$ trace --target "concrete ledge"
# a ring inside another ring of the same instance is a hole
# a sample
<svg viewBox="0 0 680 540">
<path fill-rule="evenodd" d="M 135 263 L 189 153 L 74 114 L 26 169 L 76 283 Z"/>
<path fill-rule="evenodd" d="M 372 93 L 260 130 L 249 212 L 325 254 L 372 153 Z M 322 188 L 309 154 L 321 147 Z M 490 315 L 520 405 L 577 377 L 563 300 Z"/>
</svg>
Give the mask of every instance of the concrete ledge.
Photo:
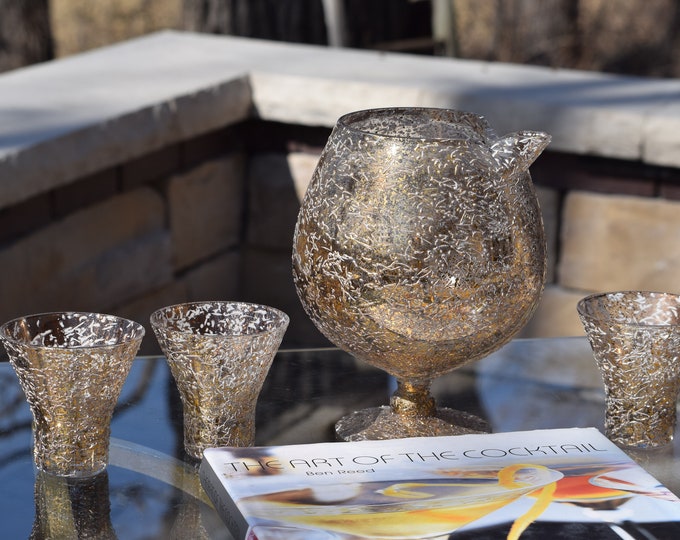
<svg viewBox="0 0 680 540">
<path fill-rule="evenodd" d="M 105 168 L 130 160 L 176 142 L 211 131 L 247 118 L 251 115 L 251 93 L 246 75 L 221 65 L 212 67 L 209 58 L 196 62 L 202 52 L 191 47 L 191 35 L 156 34 L 152 36 L 68 58 L 20 69 L 0 76 L 0 208 L 7 206 Z M 192 53 L 188 56 L 181 51 L 185 48 Z"/>
<path fill-rule="evenodd" d="M 553 135 L 552 150 L 628 159 L 657 165 L 680 166 L 680 81 L 617 77 L 603 74 L 386 53 L 329 48 L 177 32 L 163 32 L 80 55 L 0 75 L 0 209 L 97 171 L 189 137 L 199 135 L 257 114 L 263 119 L 307 125 L 332 126 L 340 114 L 360 108 L 402 105 L 448 107 L 470 110 L 486 115 L 499 132 L 526 129 L 545 130 Z"/>
</svg>

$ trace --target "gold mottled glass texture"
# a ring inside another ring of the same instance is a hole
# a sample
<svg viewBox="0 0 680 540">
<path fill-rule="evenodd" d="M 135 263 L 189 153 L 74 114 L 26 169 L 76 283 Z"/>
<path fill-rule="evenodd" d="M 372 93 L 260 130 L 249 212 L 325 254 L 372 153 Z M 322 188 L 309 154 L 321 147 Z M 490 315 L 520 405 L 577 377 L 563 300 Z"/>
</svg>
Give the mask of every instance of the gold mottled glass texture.
<svg viewBox="0 0 680 540">
<path fill-rule="evenodd" d="M 637 447 L 663 446 L 673 439 L 676 422 L 676 406 L 680 385 L 680 295 L 658 292 L 634 291 L 623 291 L 591 295 L 581 300 L 576 307 L 592 348 L 595 360 L 602 376 L 606 395 L 605 412 L 605 434 L 614 442 L 622 446 Z"/>
<path fill-rule="evenodd" d="M 392 418 L 376 429 L 358 426 L 348 439 L 450 434 L 469 431 L 448 429 L 443 409 L 437 410 L 428 394 L 431 379 L 497 350 L 522 328 L 536 307 L 545 283 L 546 253 L 542 218 L 528 168 L 549 142 L 548 134 L 526 131 L 498 137 L 483 117 L 474 114 L 444 109 L 396 108 L 359 111 L 341 117 L 330 135 L 302 203 L 294 235 L 293 272 L 295 286 L 305 310 L 317 327 L 337 346 L 395 376 L 400 384 L 390 404 L 400 418 L 396 419 L 387 410 L 369 412 L 360 425 L 376 414 Z"/>
<path fill-rule="evenodd" d="M 288 325 L 289 319 L 285 313 L 272 307 L 249 303 L 212 301 L 181 304 L 163 308 L 151 314 L 151 325 L 168 362 L 182 399 L 184 415 L 184 447 L 189 456 L 201 460 L 204 448 L 223 446 L 251 446 L 255 441 L 255 408 L 262 386 Z"/>
<path fill-rule="evenodd" d="M 5 323 L 0 329 L 0 335 L 33 414 L 34 459 L 38 469 L 57 476 L 74 477 L 91 476 L 105 469 L 108 462 L 110 424 L 114 408 L 144 334 L 144 328 L 136 322 L 105 314 L 77 312 L 57 312 L 22 317 Z"/>
</svg>

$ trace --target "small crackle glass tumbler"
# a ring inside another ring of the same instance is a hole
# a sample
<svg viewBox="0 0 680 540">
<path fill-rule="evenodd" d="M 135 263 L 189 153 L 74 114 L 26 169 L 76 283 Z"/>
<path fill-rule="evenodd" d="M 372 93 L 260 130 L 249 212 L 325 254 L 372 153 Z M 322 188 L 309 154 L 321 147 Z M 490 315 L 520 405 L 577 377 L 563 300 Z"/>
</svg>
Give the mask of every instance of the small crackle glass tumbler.
<svg viewBox="0 0 680 540">
<path fill-rule="evenodd" d="M 597 294 L 583 298 L 577 305 L 577 310 L 592 348 L 596 363 L 602 375 L 605 391 L 605 434 L 614 442 L 622 446 L 643 448 L 663 446 L 673 439 L 676 422 L 676 406 L 680 385 L 680 295 L 660 292 L 623 291 Z"/>
<path fill-rule="evenodd" d="M 190 302 L 166 307 L 153 313 L 150 319 L 152 328 L 166 357 L 183 402 L 184 422 L 184 449 L 190 457 L 201 459 L 204 448 L 222 446 L 252 446 L 255 435 L 255 407 L 266 376 L 289 323 L 288 315 L 274 308 L 257 304 L 221 301 Z"/>
<path fill-rule="evenodd" d="M 110 315 L 82 312 L 56 312 L 19 317 L 0 326 L 0 336 L 33 414 L 34 458 L 37 469 L 50 474 L 66 477 L 86 477 L 95 475 L 106 468 L 109 456 L 110 426 L 114 408 L 144 334 L 144 328 L 138 323 Z"/>
</svg>

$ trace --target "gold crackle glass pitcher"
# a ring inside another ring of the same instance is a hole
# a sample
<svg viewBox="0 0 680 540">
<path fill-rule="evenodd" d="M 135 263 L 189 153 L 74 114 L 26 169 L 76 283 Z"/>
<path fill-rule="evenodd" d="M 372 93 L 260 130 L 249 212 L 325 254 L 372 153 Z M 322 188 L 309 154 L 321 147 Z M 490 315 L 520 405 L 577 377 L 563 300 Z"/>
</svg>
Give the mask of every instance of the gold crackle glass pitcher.
<svg viewBox="0 0 680 540">
<path fill-rule="evenodd" d="M 489 429 L 482 420 L 463 413 L 436 407 L 429 390 L 432 379 L 491 353 L 510 340 L 526 323 L 538 303 L 545 282 L 546 252 L 542 218 L 528 168 L 549 143 L 550 137 L 542 132 L 522 131 L 498 138 L 482 116 L 453 110 L 422 108 L 387 108 L 354 112 L 341 117 L 330 135 L 301 206 L 294 237 L 293 258 L 294 283 L 307 314 L 324 335 L 338 347 L 394 376 L 399 381 L 390 405 L 356 412 L 336 424 L 338 437 L 348 440 L 455 434 Z"/>
</svg>

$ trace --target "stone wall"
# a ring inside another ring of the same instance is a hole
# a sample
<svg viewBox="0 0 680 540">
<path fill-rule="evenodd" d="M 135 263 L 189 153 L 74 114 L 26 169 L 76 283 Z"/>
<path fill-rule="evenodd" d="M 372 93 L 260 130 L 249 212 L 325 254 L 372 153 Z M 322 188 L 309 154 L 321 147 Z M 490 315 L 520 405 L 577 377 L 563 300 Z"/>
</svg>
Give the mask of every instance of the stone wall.
<svg viewBox="0 0 680 540">
<path fill-rule="evenodd" d="M 0 283 L 0 319 L 4 321 L 23 314 L 65 309 L 107 312 L 137 320 L 148 327 L 142 352 L 159 352 L 148 325 L 149 314 L 161 306 L 193 300 L 220 299 L 262 302 L 285 309 L 295 320 L 285 339 L 289 346 L 326 343 L 304 315 L 297 302 L 290 275 L 292 235 L 300 200 L 329 130 L 248 121 L 172 145 L 8 207 L 0 212 L 2 279 Z M 314 150 L 285 154 L 286 144 L 316 145 Z"/>
<path fill-rule="evenodd" d="M 285 338 L 288 346 L 327 344 L 303 313 L 292 284 L 290 262 L 293 230 L 300 202 L 315 166 L 328 129 L 249 121 L 165 148 L 10 207 L 0 213 L 3 243 L 0 254 L 2 268 L 0 318 L 4 320 L 26 313 L 62 309 L 95 310 L 117 314 L 147 323 L 150 312 L 164 305 L 199 299 L 230 299 L 265 303 L 285 309 L 294 320 Z M 531 169 L 543 212 L 549 250 L 548 284 L 536 315 L 520 335 L 527 337 L 583 334 L 575 309 L 576 302 L 588 293 L 619 289 L 645 289 L 680 291 L 677 279 L 680 249 L 680 194 L 675 171 L 650 167 L 638 168 L 639 177 L 616 176 L 620 160 L 600 160 L 594 170 L 587 162 L 563 168 L 563 161 L 572 157 L 547 151 Z M 158 352 L 150 332 L 145 341 L 144 352 Z M 665 179 L 656 183 L 648 177 L 655 174 Z"/>
<path fill-rule="evenodd" d="M 552 153 L 547 153 L 533 166 L 533 176 L 542 196 L 544 216 L 550 244 L 551 273 L 540 305 L 535 316 L 521 334 L 527 337 L 582 335 L 583 331 L 575 309 L 576 304 L 584 295 L 605 291 L 638 289 L 680 292 L 676 262 L 680 254 L 680 169 L 645 165 L 636 162 Z"/>
<path fill-rule="evenodd" d="M 525 69 L 519 66 L 486 66 L 455 61 L 326 49 L 201 36 L 165 34 L 0 77 L 0 125 L 0 320 L 32 312 L 67 309 L 112 312 L 146 323 L 153 309 L 187 300 L 228 299 L 261 302 L 278 307 L 291 314 L 286 346 L 326 344 L 303 312 L 293 289 L 290 262 L 293 228 L 301 200 L 321 150 L 337 117 L 346 111 L 375 106 L 412 105 L 461 108 L 485 114 L 498 130 L 543 129 L 554 135 L 552 146 L 531 168 L 544 215 L 549 247 L 549 281 L 538 312 L 523 332 L 523 336 L 582 335 L 574 304 L 587 293 L 615 289 L 652 289 L 680 292 L 675 270 L 680 253 L 680 141 L 676 125 L 678 82 L 608 79 L 601 76 Z M 575 79 L 582 88 L 594 87 L 599 99 L 573 93 Z M 142 352 L 157 352 L 155 340 L 149 331 Z M 600 96 L 602 89 L 613 89 L 620 82 L 611 99 Z M 56 88 L 47 100 L 40 88 Z"/>
<path fill-rule="evenodd" d="M 162 305 L 184 301 L 191 298 L 232 298 L 239 289 L 241 237 L 243 233 L 243 209 L 246 157 L 244 151 L 230 147 L 228 133 L 217 132 L 208 136 L 186 141 L 104 170 L 4 209 L 0 215 L 3 225 L 3 242 L 0 253 L 3 269 L 0 284 L 0 318 L 4 320 L 27 313 L 66 309 L 103 311 L 122 315 L 146 323 L 151 312 Z M 154 352 L 156 344 L 149 332 L 143 349 Z M 212 152 L 206 151 L 214 138 Z"/>
</svg>

